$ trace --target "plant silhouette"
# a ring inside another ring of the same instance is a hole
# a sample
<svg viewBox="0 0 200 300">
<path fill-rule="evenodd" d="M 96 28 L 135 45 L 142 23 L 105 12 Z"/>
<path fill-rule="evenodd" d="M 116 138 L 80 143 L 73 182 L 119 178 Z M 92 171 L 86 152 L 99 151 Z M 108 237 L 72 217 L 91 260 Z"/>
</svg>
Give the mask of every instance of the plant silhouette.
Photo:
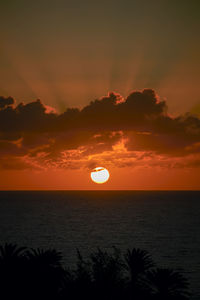
<svg viewBox="0 0 200 300">
<path fill-rule="evenodd" d="M 25 252 L 26 248 L 24 247 L 19 247 L 15 244 L 7 244 L 7 242 L 4 246 L 0 245 L 0 288 L 1 298 L 4 299 L 11 299 L 17 295 L 21 297 L 23 297 L 24 292 L 24 288 L 26 269 L 26 259 Z"/>
<path fill-rule="evenodd" d="M 126 264 L 126 268 L 129 273 L 130 279 L 128 284 L 129 294 L 135 299 L 141 299 L 141 297 L 144 299 L 149 298 L 149 286 L 147 285 L 146 278 L 146 272 L 151 268 L 155 265 L 154 264 L 151 257 L 147 251 L 139 249 L 133 248 L 132 250 L 128 249 L 125 254 L 124 256 Z"/>
<path fill-rule="evenodd" d="M 62 263 L 62 253 L 53 249 L 28 249 L 24 247 L 19 247 L 15 244 L 0 245 L 0 299 L 8 300 L 18 298 L 22 300 L 26 299 L 70 300 L 83 299 L 92 300 L 96 299 L 117 300 L 189 300 L 188 283 L 186 279 L 181 273 L 171 269 L 156 267 L 150 255 L 147 251 L 135 248 L 129 249 L 123 255 L 118 248 L 114 247 L 111 252 L 105 251 L 99 248 L 91 253 L 87 259 L 84 259 L 79 250 L 77 250 L 77 261 L 74 268 L 64 267 Z"/>
<path fill-rule="evenodd" d="M 161 299 L 165 300 L 172 299 L 178 299 L 176 300 L 183 299 L 187 299 L 188 294 L 187 290 L 188 286 L 188 284 L 186 280 L 183 276 L 182 274 L 171 269 L 162 268 L 158 268 L 149 272 L 148 273 L 148 277 L 151 288 L 152 289 L 153 299 Z"/>
<path fill-rule="evenodd" d="M 55 299 L 59 294 L 61 290 L 65 275 L 65 273 L 61 263 L 62 259 L 62 253 L 52 249 L 46 250 L 40 249 L 32 249 L 26 252 L 26 256 L 28 261 L 29 273 L 28 271 L 29 277 L 29 281 L 27 285 L 32 292 L 33 299 L 45 299 L 46 296 L 49 299 Z"/>
<path fill-rule="evenodd" d="M 124 266 L 119 249 L 113 247 L 113 253 L 109 254 L 109 253 L 98 248 L 96 252 L 93 252 L 90 256 L 91 261 L 92 265 L 92 276 L 96 292 L 99 299 L 121 299 L 123 292 L 124 281 L 123 274 L 123 268 Z"/>
</svg>

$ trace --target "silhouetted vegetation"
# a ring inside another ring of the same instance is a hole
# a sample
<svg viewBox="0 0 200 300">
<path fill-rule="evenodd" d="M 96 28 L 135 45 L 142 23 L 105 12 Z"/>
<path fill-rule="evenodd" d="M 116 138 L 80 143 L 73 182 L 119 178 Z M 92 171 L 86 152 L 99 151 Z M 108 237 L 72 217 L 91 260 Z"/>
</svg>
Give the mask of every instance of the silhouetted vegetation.
<svg viewBox="0 0 200 300">
<path fill-rule="evenodd" d="M 121 299 L 134 300 L 189 300 L 188 283 L 182 274 L 172 269 L 160 268 L 156 267 L 149 253 L 140 249 L 129 249 L 123 255 L 118 248 L 114 247 L 111 253 L 98 249 L 90 254 L 90 256 L 85 260 L 77 249 L 77 261 L 76 265 L 73 269 L 64 267 L 62 263 L 62 253 L 55 250 L 29 249 L 12 244 L 6 244 L 0 247 L 0 299 L 76 299 L 85 299 L 92 300 L 96 299 L 117 300 Z"/>
</svg>

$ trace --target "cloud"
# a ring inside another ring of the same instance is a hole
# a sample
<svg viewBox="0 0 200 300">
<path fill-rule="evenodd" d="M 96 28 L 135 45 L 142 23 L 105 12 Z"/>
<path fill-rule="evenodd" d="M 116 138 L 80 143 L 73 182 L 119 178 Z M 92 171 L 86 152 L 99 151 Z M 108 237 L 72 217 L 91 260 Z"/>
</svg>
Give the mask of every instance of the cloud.
<svg viewBox="0 0 200 300">
<path fill-rule="evenodd" d="M 12 97 L 8 97 L 6 98 L 2 96 L 0 96 L 0 109 L 2 109 L 14 104 L 14 99 Z"/>
<path fill-rule="evenodd" d="M 69 108 L 63 113 L 57 113 L 54 108 L 45 105 L 39 100 L 34 101 L 26 104 L 22 103 L 15 105 L 14 99 L 10 97 L 6 98 L 0 96 L 0 168 L 38 168 L 73 168 L 88 167 L 103 162 L 107 164 L 113 164 L 120 167 L 127 166 L 138 166 L 147 163 L 157 165 L 171 165 L 170 161 L 179 161 L 194 154 L 198 156 L 200 141 L 200 119 L 196 116 L 189 114 L 183 116 L 173 117 L 168 114 L 166 102 L 159 99 L 154 90 L 145 88 L 143 91 L 134 91 L 125 98 L 114 92 L 93 101 L 81 109 L 75 108 Z"/>
</svg>

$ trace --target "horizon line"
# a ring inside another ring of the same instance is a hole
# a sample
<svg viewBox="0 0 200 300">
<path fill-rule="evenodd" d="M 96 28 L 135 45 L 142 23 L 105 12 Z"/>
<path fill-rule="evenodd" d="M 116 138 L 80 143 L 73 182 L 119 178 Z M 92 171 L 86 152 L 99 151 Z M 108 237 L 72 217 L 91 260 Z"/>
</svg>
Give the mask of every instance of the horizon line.
<svg viewBox="0 0 200 300">
<path fill-rule="evenodd" d="M 182 192 L 200 192 L 200 189 L 143 189 L 145 190 L 139 189 L 97 189 L 76 189 L 78 190 L 72 189 L 6 189 L 4 190 L 0 190 L 0 192 L 60 192 L 58 191 L 67 192 L 135 192 L 133 191 L 140 192 Z"/>
</svg>

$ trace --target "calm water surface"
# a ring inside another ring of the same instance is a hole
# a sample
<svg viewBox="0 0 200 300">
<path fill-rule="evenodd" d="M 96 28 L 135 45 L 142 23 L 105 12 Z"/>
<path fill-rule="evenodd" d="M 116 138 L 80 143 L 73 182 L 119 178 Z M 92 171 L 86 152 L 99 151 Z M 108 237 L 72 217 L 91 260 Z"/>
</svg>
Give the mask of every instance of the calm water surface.
<svg viewBox="0 0 200 300">
<path fill-rule="evenodd" d="M 109 191 L 81 191 L 71 192 L 67 191 L 43 192 L 23 192 L 0 192 L 0 242 L 14 242 L 27 247 L 55 248 L 63 252 L 65 262 L 72 265 L 76 259 L 76 248 L 80 249 L 85 256 L 97 247 L 108 250 L 114 245 L 124 250 L 129 247 L 139 247 L 148 251 L 152 254 L 155 261 L 160 265 L 182 270 L 191 282 L 191 288 L 197 295 L 191 299 L 200 299 L 200 196 L 200 192 L 175 192 Z"/>
</svg>

